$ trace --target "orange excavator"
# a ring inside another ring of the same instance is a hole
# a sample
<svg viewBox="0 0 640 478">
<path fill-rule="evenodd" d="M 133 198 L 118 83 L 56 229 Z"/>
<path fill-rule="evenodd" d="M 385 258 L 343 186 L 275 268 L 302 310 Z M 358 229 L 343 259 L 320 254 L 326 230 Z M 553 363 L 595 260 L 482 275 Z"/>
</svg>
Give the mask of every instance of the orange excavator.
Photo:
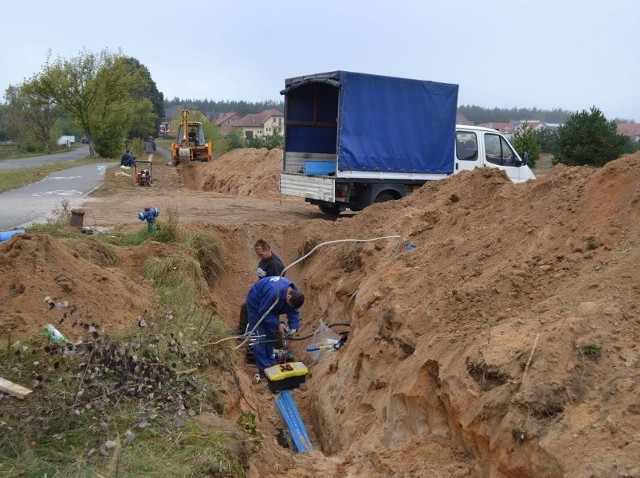
<svg viewBox="0 0 640 478">
<path fill-rule="evenodd" d="M 212 158 L 212 143 L 206 141 L 201 121 L 189 121 L 188 116 L 190 112 L 186 109 L 182 109 L 182 120 L 178 129 L 178 133 L 176 141 L 172 143 L 172 160 L 174 167 L 181 163 L 185 164 L 189 164 L 195 161 L 209 162 Z"/>
</svg>

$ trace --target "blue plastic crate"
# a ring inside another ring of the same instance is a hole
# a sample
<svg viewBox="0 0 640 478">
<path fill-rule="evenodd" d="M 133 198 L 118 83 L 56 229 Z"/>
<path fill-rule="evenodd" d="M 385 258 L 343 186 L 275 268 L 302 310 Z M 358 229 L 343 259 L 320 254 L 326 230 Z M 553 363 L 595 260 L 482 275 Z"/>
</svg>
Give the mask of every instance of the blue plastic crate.
<svg viewBox="0 0 640 478">
<path fill-rule="evenodd" d="M 332 161 L 305 161 L 305 175 L 310 176 L 328 175 L 331 173 L 335 173 L 335 163 Z"/>
</svg>

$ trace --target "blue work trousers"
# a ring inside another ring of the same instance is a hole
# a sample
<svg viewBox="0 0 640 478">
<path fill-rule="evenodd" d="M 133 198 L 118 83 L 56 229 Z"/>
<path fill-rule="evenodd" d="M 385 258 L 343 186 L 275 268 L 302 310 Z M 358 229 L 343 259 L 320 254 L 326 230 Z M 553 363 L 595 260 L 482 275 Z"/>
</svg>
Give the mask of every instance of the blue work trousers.
<svg viewBox="0 0 640 478">
<path fill-rule="evenodd" d="M 256 332 L 261 336 L 258 340 L 258 342 L 254 347 L 254 354 L 257 367 L 260 374 L 264 375 L 265 368 L 271 367 L 277 363 L 273 356 L 274 345 L 274 341 L 276 337 L 275 330 L 262 322 L 256 330 Z M 252 329 L 255 324 L 251 324 L 251 321 L 248 328 Z"/>
</svg>

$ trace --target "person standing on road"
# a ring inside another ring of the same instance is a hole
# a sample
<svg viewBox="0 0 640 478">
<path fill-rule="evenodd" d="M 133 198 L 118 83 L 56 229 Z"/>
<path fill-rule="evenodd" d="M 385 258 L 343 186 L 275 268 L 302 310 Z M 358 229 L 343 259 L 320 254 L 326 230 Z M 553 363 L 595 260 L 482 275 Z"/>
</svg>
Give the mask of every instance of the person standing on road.
<svg viewBox="0 0 640 478">
<path fill-rule="evenodd" d="M 156 151 L 156 145 L 154 141 L 152 136 L 149 136 L 147 140 L 145 141 L 144 146 L 144 153 L 149 154 L 148 161 L 152 162 L 153 155 Z"/>
<path fill-rule="evenodd" d="M 274 344 L 277 330 L 284 338 L 285 334 L 294 335 L 299 328 L 300 322 L 298 309 L 304 304 L 304 295 L 291 280 L 281 277 L 264 277 L 256 282 L 249 290 L 246 300 L 250 330 L 254 329 L 259 338 L 254 346 L 254 353 L 259 375 L 264 377 L 264 370 L 277 363 L 273 356 Z M 287 314 L 287 324 L 280 322 L 278 317 L 282 314 Z"/>
</svg>

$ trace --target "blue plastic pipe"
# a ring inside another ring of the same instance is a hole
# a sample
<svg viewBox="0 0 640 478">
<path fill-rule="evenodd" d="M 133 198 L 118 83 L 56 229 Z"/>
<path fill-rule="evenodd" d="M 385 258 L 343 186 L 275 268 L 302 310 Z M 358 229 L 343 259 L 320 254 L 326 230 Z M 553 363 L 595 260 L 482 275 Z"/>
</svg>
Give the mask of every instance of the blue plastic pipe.
<svg viewBox="0 0 640 478">
<path fill-rule="evenodd" d="M 16 230 L 4 231 L 0 232 L 0 242 L 5 241 L 11 238 L 13 235 L 18 234 L 24 234 L 26 230 L 20 229 Z"/>
</svg>

